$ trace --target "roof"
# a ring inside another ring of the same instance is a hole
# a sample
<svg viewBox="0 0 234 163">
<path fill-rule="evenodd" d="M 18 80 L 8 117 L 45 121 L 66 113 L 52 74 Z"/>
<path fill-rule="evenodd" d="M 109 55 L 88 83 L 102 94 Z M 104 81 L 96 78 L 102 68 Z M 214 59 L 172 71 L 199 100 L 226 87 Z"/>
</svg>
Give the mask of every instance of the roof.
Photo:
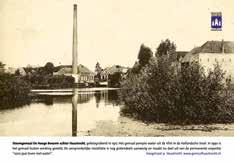
<svg viewBox="0 0 234 163">
<path fill-rule="evenodd" d="M 185 55 L 181 62 L 190 62 L 198 60 L 198 54 L 200 50 L 200 47 L 196 47 L 194 48 L 189 52 Z"/>
<path fill-rule="evenodd" d="M 198 54 L 201 53 L 223 53 L 222 49 L 223 50 L 224 48 L 224 53 L 234 53 L 234 42 L 232 41 L 208 41 L 201 46 L 202 47 L 197 47 L 193 48 L 190 52 L 188 52 L 182 60 L 182 62 L 190 62 L 198 60 Z"/>
<path fill-rule="evenodd" d="M 83 65 L 81 64 L 79 64 L 78 67 L 77 71 L 79 72 L 77 73 L 90 74 L 94 74 L 94 72 L 93 72 Z"/>
<path fill-rule="evenodd" d="M 200 47 L 200 49 L 199 53 L 222 53 L 222 45 L 224 48 L 224 53 L 234 53 L 234 42 L 232 41 L 208 41 Z"/>
<path fill-rule="evenodd" d="M 178 57 L 183 57 L 189 52 L 187 51 L 176 51 L 177 58 Z"/>
<path fill-rule="evenodd" d="M 67 74 L 71 74 L 72 72 L 72 66 L 70 65 L 62 65 L 57 67 L 58 71 L 58 73 Z M 94 74 L 94 72 L 93 72 L 83 65 L 81 64 L 79 64 L 77 68 L 78 73 L 83 74 Z"/>
</svg>

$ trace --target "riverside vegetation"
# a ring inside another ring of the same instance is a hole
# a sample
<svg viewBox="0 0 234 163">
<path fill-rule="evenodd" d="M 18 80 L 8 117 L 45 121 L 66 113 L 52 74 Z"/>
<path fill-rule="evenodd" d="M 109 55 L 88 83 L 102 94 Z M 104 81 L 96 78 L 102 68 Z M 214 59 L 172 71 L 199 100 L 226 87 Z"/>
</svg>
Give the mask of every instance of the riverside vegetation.
<svg viewBox="0 0 234 163">
<path fill-rule="evenodd" d="M 9 74 L 5 73 L 0 73 L 0 109 L 3 108 L 10 108 L 12 107 L 24 105 L 29 103 L 30 102 L 30 98 L 28 95 L 30 91 L 31 87 L 29 83 L 23 79 L 14 75 Z"/>
<path fill-rule="evenodd" d="M 44 75 L 45 76 L 39 75 L 31 75 L 21 76 L 12 74 L 4 73 L 0 73 L 0 109 L 3 108 L 7 109 L 8 108 L 12 108 L 20 106 L 27 104 L 29 104 L 32 99 L 30 95 L 30 91 L 31 89 L 50 88 L 52 89 L 57 88 L 71 88 L 73 85 L 73 80 L 75 80 L 71 77 L 65 76 L 64 75 L 60 76 Z"/>
<path fill-rule="evenodd" d="M 234 122 L 234 108 L 230 93 L 227 87 L 229 85 L 225 81 L 224 73 L 218 64 L 214 65 L 214 69 L 207 72 L 196 62 L 178 69 L 178 66 L 174 60 L 166 55 L 157 56 L 157 59 L 152 56 L 152 52 L 149 48 L 142 46 L 138 55 L 139 62 L 137 62 L 129 72 L 125 80 L 121 84 L 122 89 L 121 94 L 123 100 L 126 106 L 122 110 L 122 114 L 136 118 L 148 122 L 171 123 L 174 124 L 197 124 L 220 123 L 227 123 Z M 145 58 L 141 56 L 146 56 Z"/>
<path fill-rule="evenodd" d="M 28 73 L 25 75 L 21 75 L 18 68 L 15 74 L 11 74 L 3 72 L 0 72 L 0 109 L 5 108 L 5 109 L 10 108 L 12 108 L 20 106 L 27 104 L 29 104 L 32 98 L 29 94 L 31 89 L 50 88 L 52 89 L 57 88 L 69 88 L 73 86 L 74 80 L 72 77 L 68 76 L 60 75 L 62 76 L 53 76 L 54 67 L 52 63 L 49 62 L 43 67 L 33 69 L 28 67 L 23 69 Z M 0 65 L 4 68 L 4 64 L 0 61 Z"/>
</svg>

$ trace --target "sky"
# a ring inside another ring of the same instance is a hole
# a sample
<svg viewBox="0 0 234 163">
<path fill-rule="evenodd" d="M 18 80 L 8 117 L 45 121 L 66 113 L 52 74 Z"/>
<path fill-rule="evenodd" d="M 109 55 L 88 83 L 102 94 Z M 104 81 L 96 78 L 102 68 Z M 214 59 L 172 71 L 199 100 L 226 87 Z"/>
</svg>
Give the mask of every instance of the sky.
<svg viewBox="0 0 234 163">
<path fill-rule="evenodd" d="M 19 66 L 36 65 L 44 66 L 48 62 L 52 62 L 56 65 L 63 64 L 71 64 L 72 60 L 72 30 L 73 4 L 78 4 L 78 62 L 93 70 L 98 61 L 103 68 L 109 66 L 116 64 L 131 67 L 137 59 L 138 52 L 141 44 L 143 43 L 155 51 L 159 43 L 167 38 L 175 42 L 177 46 L 177 50 L 189 51 L 196 46 L 200 46 L 208 40 L 219 40 L 234 41 L 234 1 L 230 0 L 137 0 L 36 0 L 0 0 L 0 60 L 8 66 L 19 67 Z M 222 12 L 223 22 L 223 26 L 222 31 L 211 31 L 210 26 L 211 12 Z"/>
</svg>

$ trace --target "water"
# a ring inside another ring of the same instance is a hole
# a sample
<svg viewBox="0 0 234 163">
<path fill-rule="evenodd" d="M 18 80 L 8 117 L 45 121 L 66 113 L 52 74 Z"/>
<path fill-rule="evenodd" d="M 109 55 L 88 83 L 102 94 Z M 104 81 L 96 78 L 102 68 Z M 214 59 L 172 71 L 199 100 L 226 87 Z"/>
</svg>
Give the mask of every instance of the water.
<svg viewBox="0 0 234 163">
<path fill-rule="evenodd" d="M 13 108 L 0 110 L 0 135 L 5 136 L 69 136 L 74 135 L 71 133 L 76 133 L 76 135 L 87 135 L 89 131 L 95 129 L 97 124 L 100 122 L 117 122 L 119 118 L 120 107 L 122 106 L 121 102 L 118 96 L 118 90 L 112 90 L 100 89 L 96 90 L 90 89 L 90 91 L 86 89 L 86 91 L 82 91 L 77 93 L 76 97 L 68 96 L 48 96 L 44 94 L 34 98 L 30 104 L 20 107 Z M 75 110 L 72 106 L 72 99 L 74 104 L 74 100 L 77 101 L 77 107 Z"/>
<path fill-rule="evenodd" d="M 65 91 L 66 95 L 65 97 L 61 90 L 55 91 L 42 91 L 40 96 L 36 96 L 28 105 L 10 108 L 10 104 L 6 106 L 7 108 L 0 107 L 0 136 L 84 136 L 88 135 L 95 136 L 234 136 L 234 124 L 221 124 L 199 125 L 192 125 L 184 126 L 155 123 L 147 124 L 132 118 L 125 117 L 120 115 L 120 110 L 124 106 L 118 95 L 118 90 L 96 89 L 86 89 L 84 90 L 75 91 L 69 90 Z"/>
</svg>

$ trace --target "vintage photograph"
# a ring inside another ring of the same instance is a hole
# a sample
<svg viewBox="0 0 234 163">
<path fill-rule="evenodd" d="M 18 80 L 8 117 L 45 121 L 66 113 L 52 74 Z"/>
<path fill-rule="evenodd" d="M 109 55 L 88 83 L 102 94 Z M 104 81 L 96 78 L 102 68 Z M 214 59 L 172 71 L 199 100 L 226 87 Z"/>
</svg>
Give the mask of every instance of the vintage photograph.
<svg viewBox="0 0 234 163">
<path fill-rule="evenodd" d="M 121 0 L 37 0 L 0 0 L 0 7 L 0 136 L 127 136 L 161 137 L 166 136 L 234 136 L 234 2 L 227 0 Z"/>
</svg>

